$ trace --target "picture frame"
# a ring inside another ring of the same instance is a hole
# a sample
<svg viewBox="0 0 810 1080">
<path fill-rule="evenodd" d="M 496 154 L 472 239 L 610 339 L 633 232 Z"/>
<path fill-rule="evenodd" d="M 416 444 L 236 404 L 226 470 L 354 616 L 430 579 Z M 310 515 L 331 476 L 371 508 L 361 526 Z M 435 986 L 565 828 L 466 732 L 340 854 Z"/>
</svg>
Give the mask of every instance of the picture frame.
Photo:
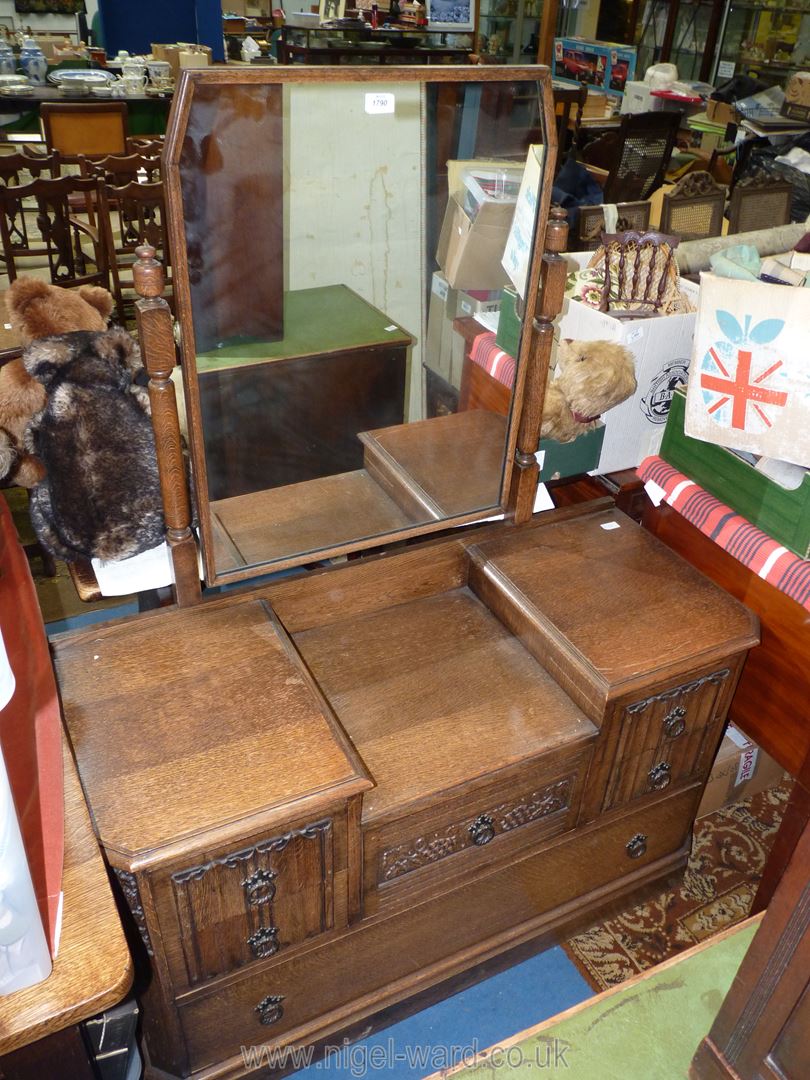
<svg viewBox="0 0 810 1080">
<path fill-rule="evenodd" d="M 331 22 L 345 17 L 346 0 L 319 0 L 319 23 Z"/>
<path fill-rule="evenodd" d="M 473 0 L 426 0 L 428 25 L 427 29 L 436 31 L 447 30 L 473 32 L 475 27 L 475 13 Z"/>
</svg>

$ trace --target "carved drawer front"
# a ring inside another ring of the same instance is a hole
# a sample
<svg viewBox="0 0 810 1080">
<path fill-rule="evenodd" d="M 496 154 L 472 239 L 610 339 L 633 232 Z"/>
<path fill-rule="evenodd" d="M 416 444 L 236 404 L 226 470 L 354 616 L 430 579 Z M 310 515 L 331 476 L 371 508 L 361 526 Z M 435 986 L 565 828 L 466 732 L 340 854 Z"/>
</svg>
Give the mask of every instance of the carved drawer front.
<svg viewBox="0 0 810 1080">
<path fill-rule="evenodd" d="M 707 674 L 649 696 L 625 708 L 620 739 L 603 807 L 608 809 L 647 794 L 672 788 L 689 780 L 699 780 L 710 767 L 719 742 L 731 672 L 730 668 L 720 668 Z"/>
<path fill-rule="evenodd" d="M 390 1003 L 384 996 L 384 988 L 391 985 L 402 996 L 402 978 L 411 978 L 417 990 L 432 964 L 446 964 L 447 958 L 460 956 L 459 967 L 469 966 L 472 953 L 514 926 L 533 925 L 545 913 L 684 848 L 701 789 L 697 784 L 647 807 L 610 818 L 605 824 L 551 840 L 538 851 L 527 851 L 468 882 L 388 919 L 364 921 L 325 944 L 307 948 L 277 963 L 266 964 L 238 976 L 191 991 L 181 999 L 179 1011 L 193 1071 L 240 1054 L 240 1046 L 283 1045 L 285 1038 L 312 1038 L 312 1023 L 322 1016 L 332 1025 L 352 1016 L 336 1012 L 356 1000 L 367 1009 L 370 993 L 381 1008 Z"/>
<path fill-rule="evenodd" d="M 560 754 L 553 763 L 534 764 L 515 774 L 460 797 L 448 799 L 443 805 L 375 829 L 370 829 L 365 839 L 365 911 L 368 915 L 380 905 L 433 889 L 448 878 L 475 872 L 525 846 L 573 828 L 580 799 L 581 787 L 589 752 L 580 749 L 575 753 Z"/>
<path fill-rule="evenodd" d="M 187 981 L 191 986 L 255 961 L 272 957 L 283 949 L 333 927 L 333 820 L 324 819 L 222 854 L 200 864 L 170 874 L 170 888 L 177 919 Z"/>
</svg>

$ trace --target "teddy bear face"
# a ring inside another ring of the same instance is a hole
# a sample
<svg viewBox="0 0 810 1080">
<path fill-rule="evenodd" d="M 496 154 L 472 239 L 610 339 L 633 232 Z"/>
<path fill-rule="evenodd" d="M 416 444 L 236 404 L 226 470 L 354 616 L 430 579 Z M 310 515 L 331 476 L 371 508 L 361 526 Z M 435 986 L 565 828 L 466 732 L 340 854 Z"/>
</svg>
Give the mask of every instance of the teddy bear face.
<svg viewBox="0 0 810 1080">
<path fill-rule="evenodd" d="M 133 379 L 141 369 L 140 352 L 135 342 L 125 330 L 118 328 L 110 331 L 100 332 L 79 331 L 38 340 L 27 349 L 23 359 L 27 373 L 44 386 L 49 395 L 60 385 L 68 380 L 73 387 L 108 388 L 125 391 L 131 387 Z"/>
<path fill-rule="evenodd" d="M 622 345 L 603 340 L 581 341 L 562 339 L 559 345 L 554 383 L 563 394 L 572 412 L 581 417 L 597 417 L 609 409 L 630 397 L 636 391 L 636 381 L 632 354 Z"/>
</svg>

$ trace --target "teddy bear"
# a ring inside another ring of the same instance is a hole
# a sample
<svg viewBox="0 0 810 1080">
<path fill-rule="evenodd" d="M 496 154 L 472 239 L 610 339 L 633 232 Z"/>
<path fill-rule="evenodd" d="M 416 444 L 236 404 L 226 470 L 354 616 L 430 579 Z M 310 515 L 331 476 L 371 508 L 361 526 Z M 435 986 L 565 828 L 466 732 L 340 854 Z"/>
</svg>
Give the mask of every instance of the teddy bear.
<svg viewBox="0 0 810 1080">
<path fill-rule="evenodd" d="M 82 557 L 109 560 L 126 559 L 161 544 L 165 530 L 154 438 L 146 391 L 133 382 L 143 371 L 138 345 L 122 327 L 104 331 L 81 331 L 35 340 L 24 352 L 23 360 L 27 373 L 42 386 L 46 394 L 45 408 L 31 421 L 26 434 L 26 448 L 43 462 L 46 476 L 30 491 L 29 515 L 40 543 L 55 556 L 70 562 Z"/>
<path fill-rule="evenodd" d="M 594 428 L 601 414 L 630 397 L 637 390 L 633 356 L 627 348 L 614 342 L 604 340 L 578 341 L 566 338 L 560 340 L 557 353 L 556 367 L 546 387 L 540 437 L 565 443 Z"/>
<path fill-rule="evenodd" d="M 11 284 L 6 295 L 6 303 L 10 324 L 25 346 L 36 338 L 73 331 L 100 331 L 106 329 L 113 306 L 113 297 L 106 289 L 85 285 L 77 289 L 61 288 L 33 278 L 20 278 Z M 31 419 L 45 407 L 45 388 L 28 374 L 21 359 L 16 359 L 0 367 L 0 486 L 18 486 L 30 488 L 42 480 L 44 473 L 43 463 L 24 449 L 24 433 Z"/>
</svg>

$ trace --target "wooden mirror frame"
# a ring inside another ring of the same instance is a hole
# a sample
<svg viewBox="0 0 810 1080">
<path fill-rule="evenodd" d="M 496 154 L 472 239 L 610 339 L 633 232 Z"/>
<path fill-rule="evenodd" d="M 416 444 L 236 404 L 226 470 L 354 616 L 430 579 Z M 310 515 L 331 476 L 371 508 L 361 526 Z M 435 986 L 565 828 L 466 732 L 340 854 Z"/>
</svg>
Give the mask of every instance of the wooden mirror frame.
<svg viewBox="0 0 810 1080">
<path fill-rule="evenodd" d="M 194 343 L 188 267 L 182 253 L 186 248 L 180 180 L 180 156 L 196 87 L 332 82 L 372 83 L 379 82 L 525 82 L 541 84 L 541 129 L 544 152 L 541 198 L 538 207 L 513 400 L 506 440 L 500 506 L 507 520 L 518 524 L 531 519 L 539 470 L 535 455 L 538 444 L 546 378 L 553 337 L 553 322 L 561 307 L 567 267 L 560 255 L 566 248 L 567 228 L 564 211 L 549 211 L 557 144 L 550 70 L 545 66 L 395 67 L 385 68 L 279 68 L 186 70 L 182 73 L 169 124 L 163 161 L 171 247 L 174 252 L 174 304 L 183 331 L 181 342 L 184 391 L 204 570 L 209 586 L 238 581 L 329 558 L 480 521 L 486 511 L 478 510 L 313 552 L 300 553 L 273 562 L 217 573 L 214 558 Z M 200 599 L 197 550 L 171 371 L 175 363 L 169 307 L 161 297 L 163 276 L 150 248 L 140 249 L 136 288 L 143 299 L 137 304 L 137 319 L 145 365 L 150 375 L 150 389 L 166 520 L 166 534 L 174 565 L 176 599 L 182 606 Z"/>
</svg>

